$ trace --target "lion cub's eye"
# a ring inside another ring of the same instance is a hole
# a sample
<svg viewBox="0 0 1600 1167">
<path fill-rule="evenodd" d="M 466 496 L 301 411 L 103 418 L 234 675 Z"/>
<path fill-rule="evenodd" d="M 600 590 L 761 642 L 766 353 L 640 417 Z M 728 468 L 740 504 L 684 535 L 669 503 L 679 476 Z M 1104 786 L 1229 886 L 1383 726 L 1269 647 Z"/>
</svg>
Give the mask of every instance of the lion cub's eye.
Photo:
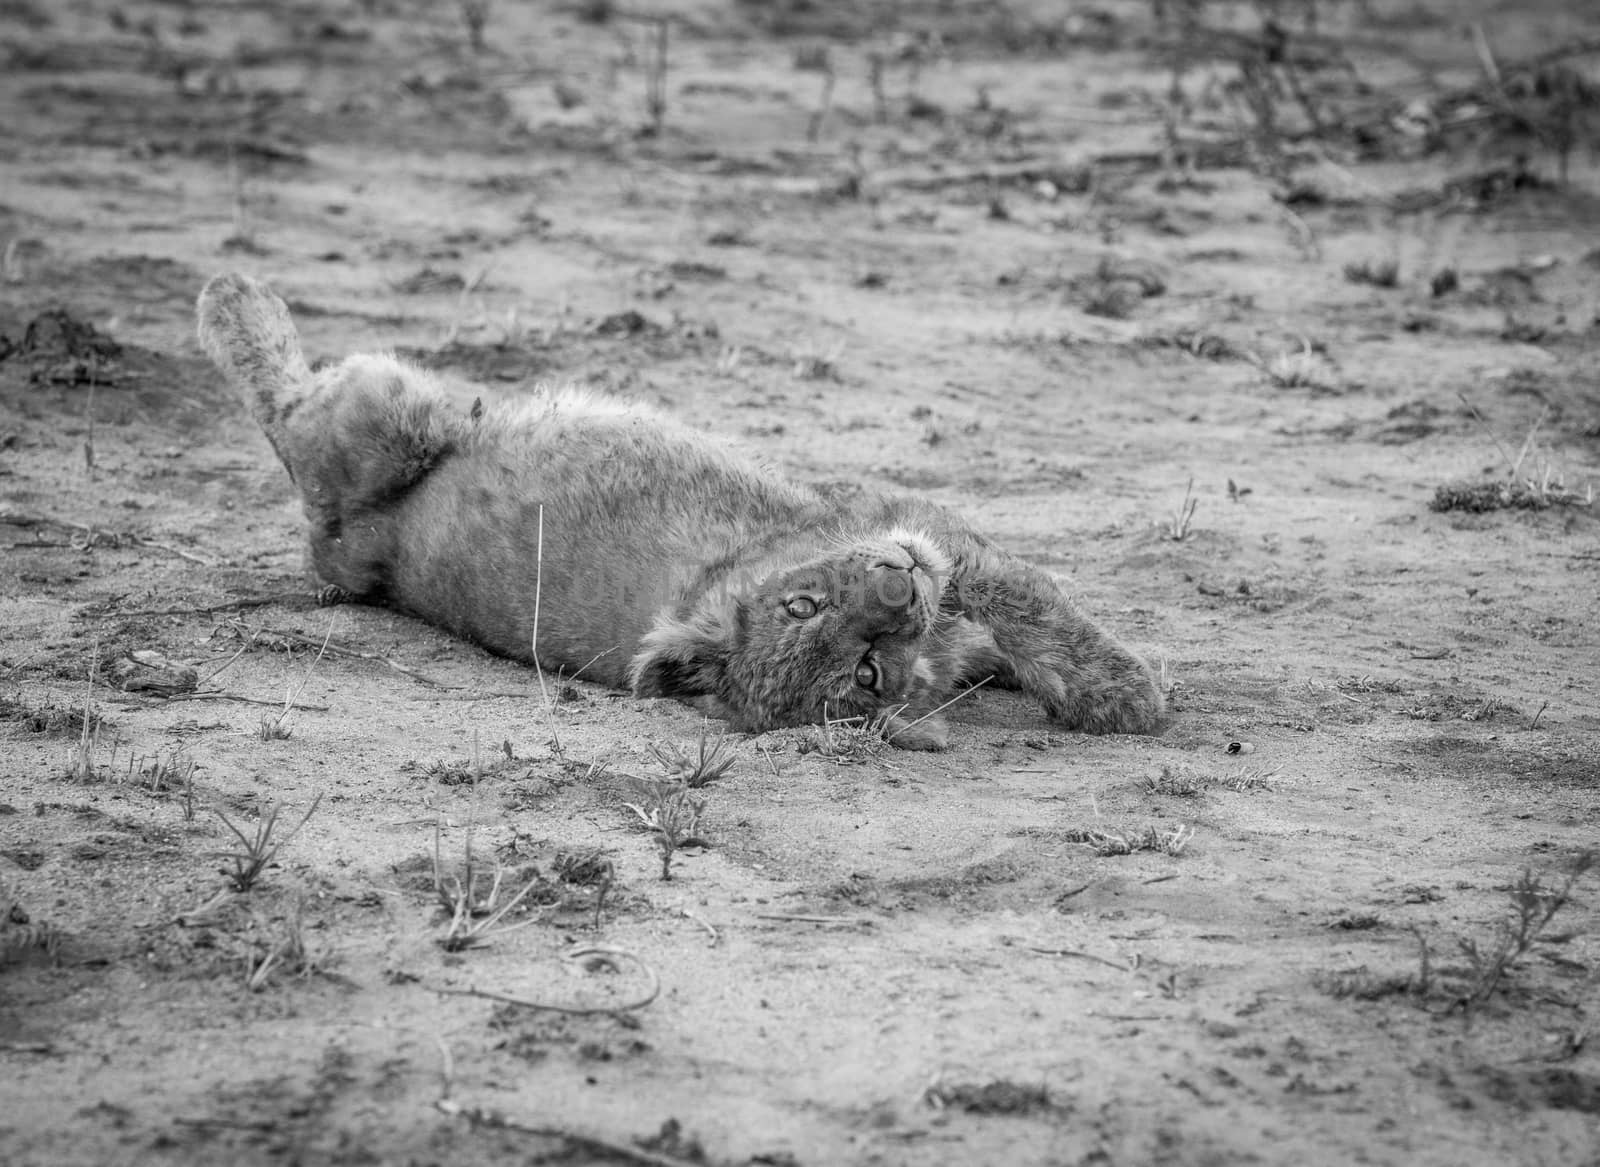
<svg viewBox="0 0 1600 1167">
<path fill-rule="evenodd" d="M 818 611 L 818 604 L 809 596 L 797 596 L 786 601 L 785 607 L 788 614 L 796 619 L 805 620 L 814 617 Z"/>
<path fill-rule="evenodd" d="M 880 671 L 875 663 L 869 658 L 864 658 L 855 668 L 855 681 L 862 688 L 873 689 L 877 687 L 880 677 Z"/>
</svg>

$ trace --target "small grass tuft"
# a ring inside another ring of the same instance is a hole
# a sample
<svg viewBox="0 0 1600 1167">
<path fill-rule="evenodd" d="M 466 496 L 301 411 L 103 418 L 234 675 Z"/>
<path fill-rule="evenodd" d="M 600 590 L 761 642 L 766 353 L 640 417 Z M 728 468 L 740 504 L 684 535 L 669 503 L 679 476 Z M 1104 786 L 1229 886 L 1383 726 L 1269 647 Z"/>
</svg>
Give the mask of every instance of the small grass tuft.
<svg viewBox="0 0 1600 1167">
<path fill-rule="evenodd" d="M 214 813 L 235 836 L 239 845 L 235 850 L 214 853 L 233 862 L 233 870 L 221 869 L 236 892 L 244 893 L 250 891 L 262 873 L 275 859 L 280 850 L 296 836 L 320 805 L 322 794 L 318 793 L 305 814 L 292 829 L 275 841 L 273 837 L 283 808 L 283 803 L 275 803 L 258 819 L 254 833 L 248 836 L 219 808 L 213 808 Z"/>
<path fill-rule="evenodd" d="M 1308 342 L 1300 350 L 1279 353 L 1263 363 L 1258 357 L 1256 362 L 1274 385 L 1280 388 L 1307 388 L 1322 392 L 1333 392 L 1338 388 L 1326 360 L 1317 353 Z"/>
<path fill-rule="evenodd" d="M 629 778 L 635 800 L 623 802 L 655 836 L 662 860 L 661 880 L 671 880 L 671 863 L 678 849 L 690 845 L 704 846 L 705 842 L 698 834 L 708 800 L 693 793 L 690 788 L 671 778 Z"/>
<path fill-rule="evenodd" d="M 1188 798 L 1200 797 L 1204 785 L 1187 767 L 1175 767 L 1168 765 L 1162 765 L 1160 774 L 1147 777 L 1144 782 L 1145 792 L 1149 794 Z"/>
<path fill-rule="evenodd" d="M 662 858 L 662 880 L 670 880 L 672 859 L 679 848 L 690 845 L 705 846 L 709 844 L 698 834 L 709 799 L 694 793 L 725 777 L 735 763 L 735 758 L 722 756 L 726 747 L 725 736 L 720 736 L 713 742 L 703 729 L 694 756 L 679 747 L 662 748 L 652 745 L 651 750 L 665 774 L 660 777 L 643 778 L 627 776 L 625 782 L 633 798 L 623 802 L 654 835 Z"/>
<path fill-rule="evenodd" d="M 1399 285 L 1400 267 L 1396 260 L 1372 260 L 1364 259 L 1345 264 L 1343 270 L 1345 278 L 1348 282 L 1386 288 L 1393 288 Z"/>
<path fill-rule="evenodd" d="M 267 933 L 266 943 L 259 947 L 252 944 L 245 958 L 245 983 L 250 992 L 259 992 L 266 988 L 273 973 L 281 970 L 306 978 L 318 971 L 318 962 L 312 958 L 305 939 L 305 897 L 303 892 L 295 897 L 293 905 L 276 934 L 253 914 L 250 929 Z"/>
<path fill-rule="evenodd" d="M 1271 789 L 1281 776 L 1282 767 L 1253 767 L 1245 766 L 1234 774 L 1218 780 L 1217 784 L 1226 789 L 1238 792 Z"/>
<path fill-rule="evenodd" d="M 1183 542 L 1192 531 L 1192 523 L 1198 504 L 1198 499 L 1192 495 L 1193 480 L 1191 476 L 1187 483 L 1184 497 L 1168 522 L 1165 533 L 1168 538 L 1176 542 Z"/>
<path fill-rule="evenodd" d="M 840 381 L 838 362 L 844 351 L 844 344 L 841 340 L 825 350 L 809 345 L 804 345 L 791 350 L 793 376 L 800 380 L 817 380 Z"/>
<path fill-rule="evenodd" d="M 681 782 L 689 788 L 698 789 L 712 784 L 727 775 L 738 760 L 730 755 L 724 756 L 727 750 L 726 732 L 712 740 L 703 730 L 697 741 L 697 752 L 692 756 L 680 746 L 674 745 L 663 747 L 652 744 L 650 750 L 669 777 Z"/>
<path fill-rule="evenodd" d="M 1538 433 L 1549 411 L 1548 405 L 1532 424 L 1515 456 L 1499 438 L 1483 416 L 1465 395 L 1457 393 L 1466 409 L 1485 431 L 1507 465 L 1508 477 L 1496 481 L 1443 484 L 1437 488 L 1429 506 L 1434 512 L 1461 511 L 1476 513 L 1502 509 L 1522 509 L 1541 510 L 1556 506 L 1592 506 L 1596 494 L 1591 483 L 1582 494 L 1565 487 L 1564 477 L 1547 457 L 1541 457 L 1535 474 L 1524 473 L 1524 467 L 1537 445 Z"/>
<path fill-rule="evenodd" d="M 891 721 L 900 710 L 891 708 L 870 719 L 860 716 L 845 718 L 826 718 L 799 743 L 799 753 L 814 753 L 839 765 L 860 765 L 874 759 L 887 748 L 886 732 Z"/>
<path fill-rule="evenodd" d="M 1121 856 L 1143 851 L 1151 851 L 1175 857 L 1182 854 L 1195 835 L 1195 829 L 1182 823 L 1171 827 L 1148 826 L 1140 829 L 1084 828 L 1067 832 L 1066 841 L 1089 844 L 1100 856 Z"/>
</svg>

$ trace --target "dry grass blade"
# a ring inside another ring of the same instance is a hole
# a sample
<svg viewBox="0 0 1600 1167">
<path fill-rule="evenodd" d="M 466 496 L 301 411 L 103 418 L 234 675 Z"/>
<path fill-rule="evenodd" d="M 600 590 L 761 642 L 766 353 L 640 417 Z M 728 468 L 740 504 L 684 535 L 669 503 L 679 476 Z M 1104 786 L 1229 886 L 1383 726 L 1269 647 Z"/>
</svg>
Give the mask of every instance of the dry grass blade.
<svg viewBox="0 0 1600 1167">
<path fill-rule="evenodd" d="M 925 714 L 908 723 L 889 730 L 888 726 L 904 707 L 899 707 L 887 718 L 879 717 L 883 727 L 882 737 L 886 741 L 892 742 L 896 736 L 909 731 L 956 703 L 969 697 L 979 689 L 994 680 L 994 674 L 972 684 Z"/>
<path fill-rule="evenodd" d="M 441 986 L 433 987 L 432 991 L 444 995 L 473 996 L 532 1009 L 575 1015 L 619 1014 L 643 1009 L 654 1002 L 660 994 L 661 982 L 655 969 L 631 951 L 612 945 L 586 945 L 569 951 L 565 955 L 570 961 L 596 957 L 612 961 L 625 960 L 637 966 L 647 978 L 647 988 L 639 996 L 619 1004 L 599 1006 L 580 1006 L 538 1001 L 471 986 L 460 988 Z"/>
</svg>

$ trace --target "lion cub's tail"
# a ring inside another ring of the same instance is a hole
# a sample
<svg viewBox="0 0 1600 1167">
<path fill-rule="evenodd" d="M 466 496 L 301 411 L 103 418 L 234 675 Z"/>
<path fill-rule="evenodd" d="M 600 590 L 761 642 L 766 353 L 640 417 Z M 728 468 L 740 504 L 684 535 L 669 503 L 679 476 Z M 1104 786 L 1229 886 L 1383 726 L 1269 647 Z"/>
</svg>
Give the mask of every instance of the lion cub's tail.
<svg viewBox="0 0 1600 1167">
<path fill-rule="evenodd" d="M 201 292 L 197 305 L 198 337 L 204 351 L 246 399 L 253 414 L 282 458 L 285 417 L 312 388 L 312 377 L 286 304 L 264 284 L 240 274 L 227 274 L 213 278 Z"/>
</svg>

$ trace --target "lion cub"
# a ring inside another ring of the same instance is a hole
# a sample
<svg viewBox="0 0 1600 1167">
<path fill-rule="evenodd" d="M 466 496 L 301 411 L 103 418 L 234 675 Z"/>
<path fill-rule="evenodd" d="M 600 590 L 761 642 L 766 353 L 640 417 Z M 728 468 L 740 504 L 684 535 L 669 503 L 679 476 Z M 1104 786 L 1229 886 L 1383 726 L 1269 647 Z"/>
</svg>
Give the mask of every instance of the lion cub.
<svg viewBox="0 0 1600 1167">
<path fill-rule="evenodd" d="M 949 730 L 932 711 L 965 685 L 987 679 L 1028 693 L 1063 728 L 1098 733 L 1155 731 L 1163 702 L 1148 666 L 1075 610 L 1048 575 L 999 549 L 946 509 L 903 497 L 834 502 L 651 410 L 579 392 L 552 392 L 467 415 L 449 408 L 430 374 L 387 355 L 356 355 L 314 374 L 307 365 L 285 302 L 252 278 L 226 274 L 209 282 L 197 302 L 200 344 L 246 400 L 303 497 L 315 572 L 352 598 L 395 606 L 503 655 L 569 671 L 646 696 L 677 697 L 747 732 L 858 716 L 880 725 L 890 742 L 908 748 L 943 749 Z"/>
</svg>

